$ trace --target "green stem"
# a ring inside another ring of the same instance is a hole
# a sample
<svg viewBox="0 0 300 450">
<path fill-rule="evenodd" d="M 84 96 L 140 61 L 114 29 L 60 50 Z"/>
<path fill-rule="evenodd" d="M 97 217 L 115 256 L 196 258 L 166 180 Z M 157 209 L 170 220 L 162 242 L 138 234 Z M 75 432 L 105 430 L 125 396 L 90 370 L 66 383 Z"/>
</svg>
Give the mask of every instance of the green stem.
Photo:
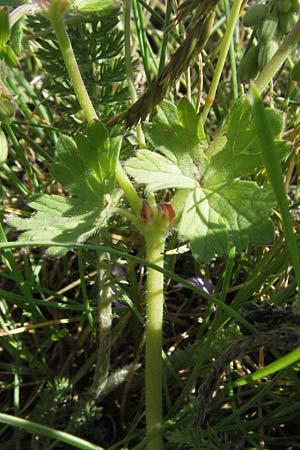
<svg viewBox="0 0 300 450">
<path fill-rule="evenodd" d="M 97 115 L 95 110 L 90 99 L 77 64 L 77 62 L 69 39 L 66 30 L 62 15 L 57 12 L 56 14 L 52 14 L 49 18 L 53 26 L 59 45 L 68 73 L 70 77 L 79 103 L 84 112 L 85 115 L 88 122 L 92 121 L 93 119 L 97 119 Z"/>
<path fill-rule="evenodd" d="M 135 189 L 126 173 L 121 164 L 119 160 L 117 163 L 116 170 L 116 178 L 117 182 L 124 193 L 132 209 L 139 218 L 140 214 L 142 206 L 142 200 L 138 195 Z"/>
<path fill-rule="evenodd" d="M 234 41 L 235 40 L 231 39 L 229 51 L 230 60 L 232 77 L 231 76 L 232 88 L 232 96 L 235 101 L 238 97 L 238 83 L 237 79 L 236 58 L 236 54 L 235 50 Z M 230 10 L 229 0 L 224 0 L 224 3 L 227 20 L 229 18 Z"/>
<path fill-rule="evenodd" d="M 128 85 L 130 95 L 132 103 L 135 103 L 137 99 L 137 96 L 133 80 L 133 74 L 131 60 L 131 28 L 130 24 L 131 20 L 131 8 L 132 4 L 131 0 L 124 0 L 124 38 L 125 60 L 125 67 Z M 146 147 L 144 135 L 140 124 L 137 124 L 136 128 L 139 144 L 142 147 Z"/>
<path fill-rule="evenodd" d="M 125 68 L 126 72 L 129 91 L 132 103 L 133 103 L 137 100 L 137 96 L 133 81 L 133 74 L 131 60 L 131 31 L 130 33 L 131 25 L 130 26 L 131 18 L 131 7 L 132 3 L 131 0 L 125 0 L 124 5 L 124 38 L 125 60 Z"/>
<path fill-rule="evenodd" d="M 146 403 L 146 421 L 147 435 L 157 426 L 162 425 L 162 343 L 163 309 L 164 298 L 163 289 L 163 274 L 148 267 L 147 284 L 147 300 L 146 309 L 147 313 L 146 332 L 145 379 Z M 164 262 L 164 255 L 165 233 L 160 230 L 153 229 L 145 234 L 147 256 L 147 260 L 163 268 Z M 147 450 L 163 450 L 162 436 L 158 435 L 148 443 Z"/>
<path fill-rule="evenodd" d="M 232 8 L 226 28 L 225 34 L 222 39 L 220 53 L 216 68 L 214 74 L 210 89 L 207 97 L 202 115 L 203 122 L 204 124 L 207 117 L 211 107 L 214 101 L 217 90 L 222 73 L 232 38 L 237 22 L 239 18 L 239 14 L 240 10 L 243 0 L 235 0 L 233 4 Z"/>
<path fill-rule="evenodd" d="M 140 3 L 137 2 L 137 0 L 133 0 L 132 3 L 134 16 L 136 25 L 137 35 L 140 47 L 140 50 L 143 61 L 144 68 L 148 84 L 150 84 L 151 80 L 150 64 L 149 57 L 149 44 L 146 33 L 146 29 L 144 23 L 144 15 Z"/>
<path fill-rule="evenodd" d="M 259 143 L 266 169 L 278 204 L 281 212 L 287 245 L 289 250 L 297 284 L 298 290 L 298 297 L 296 305 L 300 307 L 300 267 L 298 249 L 293 227 L 293 219 L 290 213 L 289 203 L 284 184 L 280 161 L 278 154 L 274 149 L 274 139 L 266 112 L 263 103 L 254 87 L 253 88 L 253 101 L 254 119 Z"/>
<path fill-rule="evenodd" d="M 167 46 L 169 38 L 169 34 L 168 30 L 171 20 L 171 16 L 173 5 L 173 4 L 172 0 L 167 0 L 166 10 L 164 24 L 163 33 L 163 37 L 161 45 L 160 56 L 159 66 L 158 73 L 160 75 L 164 68 L 165 64 L 166 57 L 167 51 Z"/>
<path fill-rule="evenodd" d="M 107 383 L 110 367 L 111 345 L 112 312 L 112 305 L 113 295 L 111 287 L 111 273 L 109 269 L 109 265 L 107 259 L 107 254 L 98 252 L 98 265 L 97 269 L 98 277 L 98 326 L 98 340 L 96 366 L 93 381 L 89 393 L 91 399 L 99 401 L 102 397 Z"/>
<path fill-rule="evenodd" d="M 256 88 L 260 95 L 266 88 L 276 73 L 280 68 L 287 58 L 291 50 L 300 39 L 300 18 L 291 31 L 286 37 L 272 58 L 262 71 L 255 82 Z"/>
<path fill-rule="evenodd" d="M 70 434 L 63 431 L 59 430 L 34 422 L 10 415 L 6 414 L 0 413 L 0 422 L 10 425 L 18 427 L 24 429 L 30 433 L 48 437 L 67 444 L 79 449 L 88 450 L 103 450 L 103 448 L 99 446 L 95 445 L 76 436 Z"/>
<path fill-rule="evenodd" d="M 2 128 L 7 134 L 11 140 L 14 146 L 17 155 L 19 159 L 23 165 L 25 170 L 35 189 L 39 191 L 39 183 L 36 177 L 32 167 L 28 161 L 25 156 L 24 151 L 20 145 L 18 140 L 13 130 L 10 125 L 6 124 L 2 124 Z"/>
</svg>

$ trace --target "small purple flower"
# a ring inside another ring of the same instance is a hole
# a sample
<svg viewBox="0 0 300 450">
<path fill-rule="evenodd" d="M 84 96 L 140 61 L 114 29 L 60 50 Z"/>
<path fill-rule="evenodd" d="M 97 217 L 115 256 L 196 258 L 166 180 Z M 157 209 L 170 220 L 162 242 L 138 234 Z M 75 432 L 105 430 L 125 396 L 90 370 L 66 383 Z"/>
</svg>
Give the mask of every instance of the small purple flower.
<svg viewBox="0 0 300 450">
<path fill-rule="evenodd" d="M 214 286 L 209 280 L 201 278 L 201 277 L 198 276 L 188 277 L 187 279 L 190 283 L 197 287 L 199 287 L 209 294 L 212 294 L 214 290 Z M 180 283 L 175 286 L 176 287 L 185 287 Z"/>
<path fill-rule="evenodd" d="M 192 284 L 203 289 L 203 290 L 209 294 L 213 293 L 214 289 L 214 285 L 208 280 L 202 278 L 198 276 L 194 276 L 187 279 L 187 281 L 188 281 Z"/>
</svg>

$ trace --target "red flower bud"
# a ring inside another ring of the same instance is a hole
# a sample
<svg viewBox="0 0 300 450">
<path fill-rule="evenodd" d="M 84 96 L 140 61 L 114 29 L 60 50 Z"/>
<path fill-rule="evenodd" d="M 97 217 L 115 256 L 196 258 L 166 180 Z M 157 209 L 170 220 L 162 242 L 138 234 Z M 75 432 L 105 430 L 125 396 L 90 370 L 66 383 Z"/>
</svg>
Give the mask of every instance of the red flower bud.
<svg viewBox="0 0 300 450">
<path fill-rule="evenodd" d="M 167 221 L 168 219 L 169 223 L 169 228 L 171 228 L 173 224 L 175 216 L 175 212 L 171 204 L 169 203 L 161 203 L 159 206 L 159 215 Z"/>
<path fill-rule="evenodd" d="M 142 218 L 145 223 L 147 223 L 151 222 L 154 216 L 153 210 L 152 209 L 146 199 L 145 201 L 144 199 L 140 214 L 141 219 Z"/>
</svg>

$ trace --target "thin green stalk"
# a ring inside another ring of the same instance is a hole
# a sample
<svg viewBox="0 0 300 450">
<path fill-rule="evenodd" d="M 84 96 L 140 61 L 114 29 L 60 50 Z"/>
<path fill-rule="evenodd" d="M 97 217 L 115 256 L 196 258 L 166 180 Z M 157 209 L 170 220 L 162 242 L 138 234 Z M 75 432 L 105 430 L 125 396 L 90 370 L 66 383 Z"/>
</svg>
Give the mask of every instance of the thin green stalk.
<svg viewBox="0 0 300 450">
<path fill-rule="evenodd" d="M 85 275 L 84 274 L 84 264 L 83 259 L 82 250 L 78 250 L 77 255 L 80 280 L 80 284 L 82 295 L 83 304 L 86 312 L 88 321 L 92 331 L 93 332 L 95 331 L 95 327 L 93 317 L 92 311 L 91 309 L 87 291 Z"/>
<path fill-rule="evenodd" d="M 226 59 L 230 45 L 237 22 L 239 18 L 239 14 L 240 10 L 243 0 L 235 0 L 233 3 L 232 9 L 230 14 L 225 33 L 222 39 L 220 53 L 209 92 L 207 96 L 204 108 L 202 115 L 203 122 L 204 124 L 207 117 L 211 107 L 214 102 L 215 97 Z"/>
<path fill-rule="evenodd" d="M 14 146 L 17 155 L 19 159 L 22 163 L 26 172 L 34 187 L 38 192 L 40 190 L 39 185 L 39 183 L 33 170 L 31 165 L 29 163 L 24 154 L 24 150 L 22 149 L 16 136 L 15 135 L 13 130 L 10 125 L 6 124 L 2 124 L 2 128 L 7 134 L 11 140 Z"/>
<path fill-rule="evenodd" d="M 6 83 L 13 93 L 17 96 L 18 102 L 18 109 L 23 112 L 21 113 L 29 120 L 27 121 L 32 123 L 30 124 L 35 124 L 37 125 L 38 123 L 29 107 L 26 100 L 26 96 L 20 95 L 20 88 L 19 83 L 17 83 L 15 79 L 10 75 L 9 74 L 6 78 Z M 39 127 L 40 128 L 37 128 L 36 132 L 39 138 L 43 141 L 45 140 L 45 134 L 43 130 Z"/>
<path fill-rule="evenodd" d="M 229 383 L 226 388 L 230 388 L 239 386 L 243 386 L 273 374 L 274 372 L 281 371 L 292 365 L 300 360 L 300 347 L 296 347 L 293 351 L 271 363 L 266 366 L 259 369 L 253 373 L 249 375 L 244 376 L 234 381 Z"/>
<path fill-rule="evenodd" d="M 129 91 L 132 103 L 136 102 L 137 96 L 133 81 L 133 74 L 131 60 L 131 8 L 132 4 L 131 0 L 125 0 L 124 5 L 124 38 L 125 60 L 125 66 L 126 72 Z"/>
<path fill-rule="evenodd" d="M 0 422 L 21 428 L 31 433 L 49 437 L 58 441 L 63 442 L 76 448 L 87 450 L 105 450 L 101 447 L 93 444 L 76 436 L 70 434 L 32 421 L 27 420 L 17 417 L 6 414 L 0 413 Z"/>
<path fill-rule="evenodd" d="M 35 106 L 34 111 L 37 111 L 46 122 L 47 123 L 51 123 L 51 118 L 49 117 L 49 113 L 40 98 L 39 99 L 35 90 L 34 91 L 34 86 L 31 85 L 26 79 L 23 72 L 16 68 L 12 71 L 17 83 L 18 92 L 20 90 L 20 86 L 22 86 L 30 99 L 34 104 Z M 32 115 L 32 110 L 31 113 Z"/>
<path fill-rule="evenodd" d="M 30 302 L 32 298 L 31 288 L 25 280 L 22 274 L 16 261 L 12 251 L 8 249 L 9 250 L 4 250 L 3 255 L 1 258 L 4 262 L 6 266 L 9 270 L 15 283 L 17 283 L 18 287 L 22 293 L 24 297 Z M 39 309 L 31 303 L 30 308 L 33 319 L 37 321 L 42 319 L 43 321 L 44 317 Z M 7 241 L 5 231 L 1 222 L 0 223 L 0 243 L 6 243 Z"/>
<path fill-rule="evenodd" d="M 254 117 L 258 138 L 264 161 L 271 184 L 278 204 L 281 212 L 287 245 L 289 250 L 294 269 L 296 280 L 298 287 L 298 306 L 300 306 L 300 268 L 299 257 L 296 240 L 293 229 L 293 221 L 289 209 L 288 200 L 284 184 L 284 179 L 282 174 L 280 160 L 278 154 L 274 148 L 274 140 L 268 118 L 266 114 L 264 106 L 258 94 L 257 90 L 253 87 L 254 109 Z"/>
<path fill-rule="evenodd" d="M 132 103 L 135 103 L 137 99 L 137 96 L 133 80 L 133 75 L 131 59 L 131 7 L 132 3 L 131 0 L 124 0 L 124 38 L 125 60 L 125 67 L 128 85 L 130 95 Z M 145 140 L 142 129 L 140 124 L 137 124 L 136 128 L 137 130 L 137 134 L 140 147 L 145 147 Z"/>
<path fill-rule="evenodd" d="M 148 267 L 147 282 L 147 290 L 146 307 L 147 317 L 146 328 L 145 379 L 146 403 L 146 421 L 147 435 L 156 427 L 162 424 L 162 339 L 163 317 L 163 307 L 164 301 L 163 284 L 164 278 L 162 273 Z M 165 232 L 154 229 L 145 235 L 146 245 L 146 259 L 150 262 L 155 264 L 163 268 L 164 262 L 164 258 Z M 148 443 L 147 450 L 162 450 L 163 447 L 162 436 L 158 435 Z"/>
<path fill-rule="evenodd" d="M 126 173 L 121 164 L 119 160 L 117 163 L 116 170 L 116 179 L 120 187 L 123 191 L 132 209 L 138 217 L 140 216 L 140 212 L 142 207 L 142 201 L 140 197 L 138 195 L 135 189 Z"/>
<path fill-rule="evenodd" d="M 14 173 L 11 169 L 12 168 L 6 164 L 8 163 L 2 163 L 1 166 L 1 170 L 2 172 L 1 177 L 5 178 L 6 176 L 9 180 L 13 187 L 14 185 L 18 191 L 26 197 L 30 197 L 31 193 L 25 185 Z"/>
<path fill-rule="evenodd" d="M 66 30 L 62 15 L 57 12 L 57 13 L 52 14 L 49 18 L 53 26 L 58 42 L 68 73 L 70 77 L 79 103 L 84 112 L 85 115 L 88 122 L 92 121 L 93 119 L 97 119 L 97 115 L 95 110 L 90 99 L 77 64 L 77 62 L 69 39 Z"/>
<path fill-rule="evenodd" d="M 230 282 L 234 265 L 235 261 L 236 249 L 234 246 L 231 246 L 230 250 L 229 250 L 227 262 L 224 274 L 224 279 L 222 285 L 222 287 L 219 298 L 223 301 L 225 302 L 227 293 L 230 285 Z"/>
<path fill-rule="evenodd" d="M 146 76 L 148 84 L 151 82 L 151 77 L 149 61 L 149 46 L 147 36 L 145 31 L 144 20 L 143 12 L 141 6 L 136 0 L 132 1 L 133 10 L 137 31 L 137 35 L 139 42 L 142 57 Z"/>
<path fill-rule="evenodd" d="M 237 76 L 236 59 L 236 55 L 235 51 L 234 40 L 232 39 L 231 38 L 229 52 L 231 68 L 231 73 L 232 93 L 232 97 L 234 101 L 238 98 L 238 83 Z M 227 20 L 229 17 L 230 9 L 229 0 L 224 0 L 224 4 L 226 13 Z"/>
<path fill-rule="evenodd" d="M 132 262 L 128 262 L 128 271 L 129 291 L 130 297 L 137 313 L 140 313 L 141 309 L 140 305 L 141 303 L 139 291 L 140 291 L 136 271 L 136 264 Z M 132 332 L 134 344 L 137 350 L 139 345 L 142 333 L 143 327 L 142 329 L 142 324 L 139 316 L 133 311 L 134 313 L 132 316 Z"/>
<path fill-rule="evenodd" d="M 103 395 L 107 383 L 110 367 L 111 345 L 112 310 L 112 304 L 113 296 L 111 286 L 111 273 L 109 269 L 107 258 L 107 254 L 103 253 L 98 253 L 98 269 L 97 267 L 98 276 L 98 340 L 96 366 L 92 385 L 89 392 L 91 400 L 100 400 Z"/>
<path fill-rule="evenodd" d="M 258 92 L 260 94 L 266 89 L 269 83 L 280 68 L 287 58 L 292 49 L 300 39 L 300 18 L 291 31 L 286 37 L 272 58 L 262 71 L 255 82 L 255 85 Z"/>
<path fill-rule="evenodd" d="M 162 71 L 165 65 L 166 56 L 168 40 L 169 38 L 169 33 L 168 29 L 171 21 L 171 16 L 173 4 L 173 0 L 167 0 L 166 10 L 164 23 L 163 36 L 160 53 L 160 59 L 159 63 L 158 76 Z"/>
<path fill-rule="evenodd" d="M 38 155 L 42 156 L 48 163 L 52 163 L 52 158 L 47 151 L 42 148 L 41 145 L 38 144 L 32 139 L 30 137 L 27 133 L 22 131 L 20 126 L 18 125 L 23 125 L 24 123 L 25 122 L 14 121 L 14 125 L 11 126 L 12 129 L 14 133 L 18 138 L 22 138 L 26 142 L 29 144 L 30 148 L 34 150 L 37 154 Z M 31 126 L 35 127 L 35 124 L 31 124 Z"/>
<path fill-rule="evenodd" d="M 137 0 L 150 14 L 152 18 L 154 18 L 160 25 L 164 26 L 164 20 L 148 3 L 142 0 Z M 171 27 L 170 30 L 170 32 L 178 44 L 182 44 L 182 40 L 177 31 L 175 27 Z"/>
</svg>

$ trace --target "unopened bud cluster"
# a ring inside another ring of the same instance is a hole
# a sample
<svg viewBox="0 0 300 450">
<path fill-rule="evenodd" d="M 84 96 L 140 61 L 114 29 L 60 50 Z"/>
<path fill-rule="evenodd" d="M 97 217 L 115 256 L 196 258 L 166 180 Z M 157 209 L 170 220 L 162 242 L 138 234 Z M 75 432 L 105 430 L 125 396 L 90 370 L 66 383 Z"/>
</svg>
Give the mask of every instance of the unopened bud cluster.
<svg viewBox="0 0 300 450">
<path fill-rule="evenodd" d="M 147 224 L 159 227 L 164 226 L 171 230 L 173 225 L 175 216 L 175 212 L 171 204 L 163 202 L 158 205 L 155 212 L 145 199 L 141 209 L 140 215 L 143 220 L 145 224 Z"/>
<path fill-rule="evenodd" d="M 241 60 L 238 73 L 240 81 L 254 79 L 260 70 L 262 70 L 274 55 L 278 48 L 278 42 L 287 34 L 291 31 L 299 16 L 299 8 L 300 4 L 299 0 L 278 0 L 274 2 L 257 3 L 248 8 L 244 17 L 243 22 L 246 27 L 255 27 L 254 31 L 258 44 L 254 46 L 249 47 Z"/>
</svg>

